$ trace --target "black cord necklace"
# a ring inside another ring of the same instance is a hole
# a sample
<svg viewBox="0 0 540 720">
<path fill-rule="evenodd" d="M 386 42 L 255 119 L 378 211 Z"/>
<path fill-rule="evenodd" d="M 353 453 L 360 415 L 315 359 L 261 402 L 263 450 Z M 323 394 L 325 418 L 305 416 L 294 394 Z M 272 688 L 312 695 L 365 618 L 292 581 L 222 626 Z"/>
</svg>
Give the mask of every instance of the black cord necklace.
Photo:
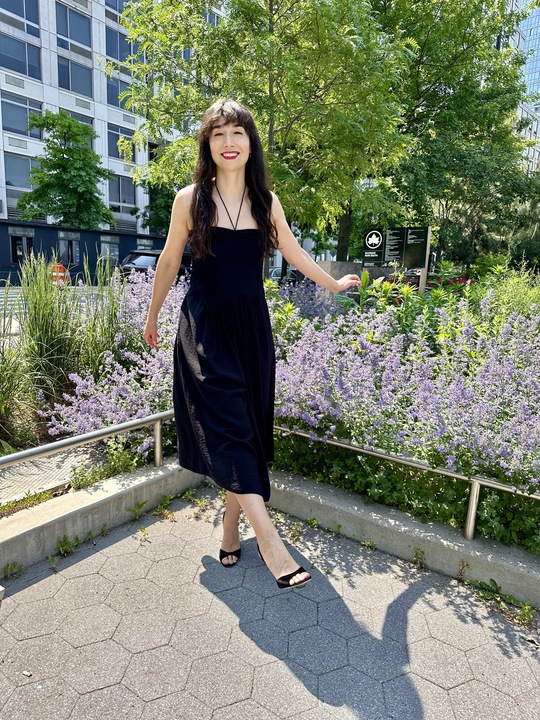
<svg viewBox="0 0 540 720">
<path fill-rule="evenodd" d="M 219 197 L 224 207 L 231 224 L 233 230 L 236 232 L 244 199 L 245 195 L 246 187 L 245 185 L 244 188 L 237 217 L 236 222 L 237 223 L 233 223 L 231 216 L 223 199 L 220 192 L 216 181 L 215 187 Z"/>
</svg>

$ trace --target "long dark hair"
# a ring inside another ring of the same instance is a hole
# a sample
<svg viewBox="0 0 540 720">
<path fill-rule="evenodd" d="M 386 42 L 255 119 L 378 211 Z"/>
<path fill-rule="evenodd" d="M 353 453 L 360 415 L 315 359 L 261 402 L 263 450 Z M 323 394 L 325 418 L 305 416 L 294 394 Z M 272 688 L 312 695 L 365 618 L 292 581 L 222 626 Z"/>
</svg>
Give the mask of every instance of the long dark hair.
<svg viewBox="0 0 540 720">
<path fill-rule="evenodd" d="M 246 107 L 232 100 L 223 100 L 215 103 L 207 110 L 203 116 L 198 135 L 199 150 L 194 179 L 194 189 L 191 206 L 191 214 L 193 225 L 189 240 L 191 252 L 195 259 L 202 259 L 211 253 L 211 231 L 217 224 L 217 207 L 212 198 L 213 181 L 216 175 L 216 166 L 211 156 L 209 140 L 212 131 L 221 121 L 243 127 L 249 137 L 251 154 L 245 167 L 245 177 L 247 193 L 251 203 L 251 212 L 258 225 L 262 250 L 265 257 L 273 256 L 277 240 L 277 231 L 271 215 L 272 198 L 266 172 L 261 141 L 252 115 Z"/>
</svg>

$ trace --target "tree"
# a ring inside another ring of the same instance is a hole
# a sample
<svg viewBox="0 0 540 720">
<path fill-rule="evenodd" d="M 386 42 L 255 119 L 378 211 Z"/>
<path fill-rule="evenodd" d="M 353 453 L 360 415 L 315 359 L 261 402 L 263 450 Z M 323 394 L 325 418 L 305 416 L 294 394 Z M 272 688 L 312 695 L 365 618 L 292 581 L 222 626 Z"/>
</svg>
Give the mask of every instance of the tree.
<svg viewBox="0 0 540 720">
<path fill-rule="evenodd" d="M 358 178 L 377 174 L 399 151 L 399 109 L 392 96 L 404 62 L 401 42 L 389 42 L 373 18 L 369 5 L 355 0 L 227 0 L 222 6 L 225 15 L 215 25 L 207 21 L 208 4 L 195 0 L 180 3 L 175 0 L 140 0 L 128 7 L 122 18 L 132 40 L 138 43 L 137 55 L 131 58 L 132 82 L 126 96 L 129 107 L 147 120 L 134 134 L 137 143 L 170 141 L 173 130 L 181 135 L 139 174 L 151 181 L 167 178 L 170 187 L 193 166 L 195 151 L 191 125 L 215 98 L 230 97 L 249 105 L 262 131 L 273 181 L 289 218 L 300 225 L 325 230 L 329 224 L 333 227 L 356 191 Z"/>
<path fill-rule="evenodd" d="M 114 221 L 111 211 L 103 201 L 98 188 L 98 182 L 112 178 L 112 172 L 102 167 L 100 156 L 92 150 L 91 141 L 98 136 L 91 127 L 74 119 L 62 110 L 56 114 L 48 110 L 42 115 L 32 115 L 29 120 L 29 128 L 38 128 L 45 133 L 45 154 L 38 158 L 39 165 L 31 171 L 30 181 L 34 188 L 20 197 L 17 207 L 22 210 L 21 217 L 27 221 L 43 215 L 52 215 L 60 226 L 90 229 L 99 229 L 103 222 L 114 227 Z"/>
</svg>

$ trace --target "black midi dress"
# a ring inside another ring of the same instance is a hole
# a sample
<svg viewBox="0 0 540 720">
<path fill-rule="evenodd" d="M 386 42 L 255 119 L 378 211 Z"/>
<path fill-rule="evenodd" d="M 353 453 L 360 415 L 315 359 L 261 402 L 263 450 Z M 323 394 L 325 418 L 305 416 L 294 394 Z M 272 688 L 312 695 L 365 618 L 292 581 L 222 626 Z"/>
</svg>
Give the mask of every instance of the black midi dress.
<svg viewBox="0 0 540 720">
<path fill-rule="evenodd" d="M 217 227 L 213 231 L 211 248 L 212 254 L 203 260 L 194 260 L 189 289 L 182 304 L 175 347 L 173 394 L 180 466 L 208 476 L 219 486 L 235 493 L 256 493 L 269 500 L 270 490 L 267 463 L 273 459 L 273 432 L 275 369 L 275 354 L 269 314 L 264 294 L 262 275 L 263 257 L 258 229 L 235 230 Z"/>
</svg>

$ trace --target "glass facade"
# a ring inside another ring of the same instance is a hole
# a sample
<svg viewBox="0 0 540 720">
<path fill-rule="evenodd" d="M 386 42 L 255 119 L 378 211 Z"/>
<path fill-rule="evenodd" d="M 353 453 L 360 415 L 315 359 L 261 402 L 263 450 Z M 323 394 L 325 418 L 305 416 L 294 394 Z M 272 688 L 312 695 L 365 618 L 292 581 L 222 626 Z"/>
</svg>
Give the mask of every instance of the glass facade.
<svg viewBox="0 0 540 720">
<path fill-rule="evenodd" d="M 23 74 L 36 79 L 41 79 L 41 69 L 40 48 L 10 36 L 0 33 L 0 66 L 9 70 Z"/>
<path fill-rule="evenodd" d="M 36 138 L 41 138 L 40 130 L 36 128 L 29 130 L 28 125 L 29 118 L 31 114 L 41 114 L 42 107 L 41 103 L 37 102 L 2 91 L 0 94 L 1 98 L 2 129 L 6 131 Z"/>
</svg>

